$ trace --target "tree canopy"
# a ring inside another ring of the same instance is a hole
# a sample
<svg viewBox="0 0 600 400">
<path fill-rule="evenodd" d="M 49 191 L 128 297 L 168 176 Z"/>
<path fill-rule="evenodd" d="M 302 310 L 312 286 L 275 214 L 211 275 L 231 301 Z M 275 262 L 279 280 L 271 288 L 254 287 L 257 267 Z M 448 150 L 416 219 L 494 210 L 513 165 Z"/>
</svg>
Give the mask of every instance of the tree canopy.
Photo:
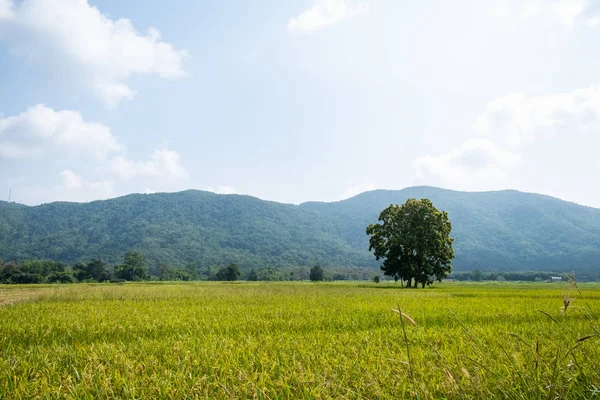
<svg viewBox="0 0 600 400">
<path fill-rule="evenodd" d="M 261 270 L 269 266 L 284 271 L 305 269 L 300 279 L 308 279 L 309 266 L 320 265 L 329 270 L 344 268 L 378 268 L 378 263 L 368 250 L 369 240 L 364 228 L 375 221 L 382 210 L 390 204 L 402 204 L 409 198 L 428 198 L 440 209 L 448 212 L 452 220 L 455 255 L 452 265 L 455 271 L 467 271 L 478 268 L 482 271 L 575 271 L 580 280 L 599 280 L 600 238 L 600 209 L 585 207 L 546 196 L 510 191 L 467 193 L 427 187 L 414 187 L 396 191 L 380 190 L 361 194 L 351 199 L 330 203 L 279 204 L 239 195 L 219 195 L 197 191 L 127 196 L 110 200 L 85 203 L 53 203 L 32 207 L 0 201 L 0 259 L 22 265 L 28 260 L 56 260 L 68 267 L 79 262 L 88 263 L 92 258 L 103 259 L 112 275 L 114 265 L 123 263 L 123 253 L 133 249 L 142 252 L 152 275 L 157 276 L 160 264 L 168 264 L 177 274 L 172 279 L 188 279 L 181 269 L 193 266 L 187 272 L 195 279 L 206 279 L 222 266 L 236 263 L 245 275 L 252 267 L 262 279 Z M 39 272 L 24 272 L 23 279 L 36 279 Z M 205 273 L 209 267 L 216 270 Z"/>
<path fill-rule="evenodd" d="M 241 274 L 239 266 L 235 264 L 231 264 L 227 266 L 220 268 L 216 275 L 216 279 L 220 281 L 238 281 Z"/>
<path fill-rule="evenodd" d="M 144 280 L 147 276 L 148 271 L 148 267 L 145 261 L 143 256 L 140 252 L 136 251 L 128 251 L 125 255 L 124 259 L 124 263 L 119 265 L 115 266 L 115 274 L 118 278 L 130 281 L 137 281 Z"/>
<path fill-rule="evenodd" d="M 429 199 L 418 200 L 409 198 L 403 206 L 391 205 L 382 211 L 379 217 L 381 223 L 368 225 L 366 231 L 369 236 L 369 250 L 373 251 L 377 261 L 383 259 L 382 271 L 396 280 L 406 281 L 408 286 L 420 284 L 424 287 L 431 284 L 436 280 L 440 281 L 452 271 L 451 261 L 454 257 L 453 240 L 450 236 L 452 226 L 447 213 L 438 211 Z"/>
<path fill-rule="evenodd" d="M 314 266 L 310 269 L 310 273 L 309 276 L 310 280 L 314 282 L 319 281 L 323 281 L 324 279 L 324 271 L 322 267 L 320 266 Z"/>
</svg>

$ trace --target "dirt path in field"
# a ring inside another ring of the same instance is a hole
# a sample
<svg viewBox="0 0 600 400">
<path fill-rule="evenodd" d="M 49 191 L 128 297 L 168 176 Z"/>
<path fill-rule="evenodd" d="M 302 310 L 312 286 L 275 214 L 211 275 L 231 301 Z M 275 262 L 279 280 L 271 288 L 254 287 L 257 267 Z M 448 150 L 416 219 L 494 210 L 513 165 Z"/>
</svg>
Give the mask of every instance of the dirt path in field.
<svg viewBox="0 0 600 400">
<path fill-rule="evenodd" d="M 33 288 L 15 289 L 6 289 L 0 288 L 0 307 L 5 306 L 9 306 L 19 302 L 25 301 L 36 298 L 45 293 L 48 292 L 48 289 L 37 289 Z"/>
</svg>

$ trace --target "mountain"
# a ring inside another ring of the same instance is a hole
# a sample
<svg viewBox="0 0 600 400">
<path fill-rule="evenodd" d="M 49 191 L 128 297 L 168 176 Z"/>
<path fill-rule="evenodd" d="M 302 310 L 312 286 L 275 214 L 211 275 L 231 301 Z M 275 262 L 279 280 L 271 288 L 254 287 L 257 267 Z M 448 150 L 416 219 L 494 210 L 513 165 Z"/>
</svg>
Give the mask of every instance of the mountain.
<svg viewBox="0 0 600 400">
<path fill-rule="evenodd" d="M 461 192 L 428 187 L 414 187 L 396 191 L 378 190 L 364 193 L 347 200 L 330 203 L 311 202 L 298 205 L 282 204 L 240 195 L 220 195 L 199 191 L 143 195 L 135 194 L 109 200 L 86 203 L 53 203 L 32 207 L 0 201 L 0 260 L 51 259 L 69 262 L 99 257 L 109 262 L 118 262 L 126 251 L 133 249 L 140 250 L 153 265 L 162 262 L 178 265 L 193 263 L 203 266 L 237 263 L 244 267 L 282 267 L 319 265 L 328 266 L 378 266 L 368 249 L 368 238 L 365 233 L 366 226 L 377 221 L 378 213 L 389 204 L 402 204 L 409 198 L 429 198 L 438 209 L 447 211 L 452 222 L 456 253 L 455 266 L 457 270 L 480 269 L 517 270 L 552 269 L 600 272 L 600 210 L 571 203 L 547 196 L 511 191 L 483 192 Z"/>
</svg>

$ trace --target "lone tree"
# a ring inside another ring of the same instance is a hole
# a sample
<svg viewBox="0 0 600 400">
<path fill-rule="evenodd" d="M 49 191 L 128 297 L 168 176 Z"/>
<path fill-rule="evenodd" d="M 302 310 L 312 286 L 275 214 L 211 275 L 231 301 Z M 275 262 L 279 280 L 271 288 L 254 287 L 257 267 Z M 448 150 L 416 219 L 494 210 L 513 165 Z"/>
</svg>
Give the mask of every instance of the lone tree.
<svg viewBox="0 0 600 400">
<path fill-rule="evenodd" d="M 217 280 L 222 281 L 237 281 L 241 274 L 239 267 L 235 264 L 231 264 L 227 266 L 220 268 L 216 275 Z"/>
<path fill-rule="evenodd" d="M 137 251 L 128 251 L 125 255 L 123 264 L 115 266 L 115 274 L 118 278 L 130 281 L 140 281 L 147 278 L 148 267 L 141 253 Z"/>
<path fill-rule="evenodd" d="M 324 279 L 324 271 L 322 267 L 320 266 L 314 266 L 310 269 L 310 273 L 309 276 L 310 280 L 314 282 L 319 281 L 323 281 Z"/>
<path fill-rule="evenodd" d="M 452 228 L 446 212 L 441 212 L 435 208 L 430 200 L 426 199 L 418 200 L 409 198 L 403 206 L 391 205 L 382 211 L 378 219 L 381 223 L 368 225 L 366 231 L 370 238 L 370 245 L 369 250 L 373 250 L 377 260 L 384 259 L 381 268 L 385 275 L 393 277 L 396 281 L 407 282 L 407 287 L 416 286 L 420 283 L 424 287 L 433 283 L 434 279 L 440 281 L 452 271 L 451 261 L 454 257 L 453 238 L 449 237 Z"/>
<path fill-rule="evenodd" d="M 98 282 L 108 281 L 110 279 L 110 275 L 106 267 L 106 265 L 102 260 L 98 259 L 93 259 L 88 264 L 78 263 L 73 266 L 73 272 L 76 278 L 80 281 L 92 280 Z"/>
</svg>

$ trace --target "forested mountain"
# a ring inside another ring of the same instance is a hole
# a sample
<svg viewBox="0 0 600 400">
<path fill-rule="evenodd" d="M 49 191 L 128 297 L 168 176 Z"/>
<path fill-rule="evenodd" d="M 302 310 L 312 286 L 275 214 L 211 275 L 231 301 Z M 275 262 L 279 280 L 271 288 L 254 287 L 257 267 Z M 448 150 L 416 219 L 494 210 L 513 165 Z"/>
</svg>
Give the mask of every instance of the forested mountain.
<svg viewBox="0 0 600 400">
<path fill-rule="evenodd" d="M 427 187 L 414 187 L 398 191 L 379 190 L 365 193 L 344 201 L 329 203 L 282 204 L 239 195 L 220 195 L 199 191 L 143 195 L 136 194 L 110 200 L 85 203 L 68 203 L 60 202 L 31 207 L 0 201 L 0 259 L 20 261 L 27 259 L 52 259 L 70 263 L 97 257 L 109 262 L 118 262 L 126 251 L 134 249 L 142 252 L 151 265 L 163 262 L 178 265 L 191 263 L 201 266 L 215 266 L 236 263 L 243 267 L 339 266 L 378 266 L 369 252 L 365 226 L 376 221 L 380 211 L 390 204 L 404 203 L 407 198 L 429 198 L 438 209 L 447 211 L 452 222 L 456 253 L 455 266 L 458 271 L 475 268 L 505 270 L 562 269 L 560 270 L 600 271 L 600 210 L 581 206 L 546 196 L 510 191 L 467 193 Z"/>
</svg>

